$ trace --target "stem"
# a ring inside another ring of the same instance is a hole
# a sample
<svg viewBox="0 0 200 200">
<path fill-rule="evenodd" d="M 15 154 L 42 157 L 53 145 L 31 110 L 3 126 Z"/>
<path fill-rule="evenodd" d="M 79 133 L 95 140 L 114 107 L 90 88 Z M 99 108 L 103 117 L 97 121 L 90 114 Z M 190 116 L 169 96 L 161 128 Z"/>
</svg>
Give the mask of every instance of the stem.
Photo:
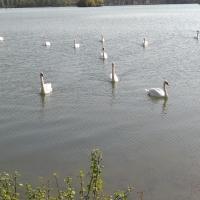
<svg viewBox="0 0 200 200">
<path fill-rule="evenodd" d="M 55 179 L 57 190 L 58 195 L 58 199 L 61 199 L 59 187 L 57 176 L 55 174 Z"/>
</svg>

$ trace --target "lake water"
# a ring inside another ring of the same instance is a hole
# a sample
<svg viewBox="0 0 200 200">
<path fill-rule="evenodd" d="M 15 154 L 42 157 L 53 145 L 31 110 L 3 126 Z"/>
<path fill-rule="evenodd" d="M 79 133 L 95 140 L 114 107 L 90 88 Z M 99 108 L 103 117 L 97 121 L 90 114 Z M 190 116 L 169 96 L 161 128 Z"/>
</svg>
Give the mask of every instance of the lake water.
<svg viewBox="0 0 200 200">
<path fill-rule="evenodd" d="M 76 177 L 80 168 L 87 169 L 90 151 L 97 146 L 103 151 L 105 168 L 104 173 L 107 188 L 113 190 L 119 188 L 124 188 L 129 184 L 134 184 L 138 191 L 144 191 L 144 199 L 155 200 L 178 200 L 199 199 L 200 193 L 200 69 L 200 41 L 195 40 L 196 30 L 200 28 L 200 5 L 155 5 L 151 6 L 128 6 L 89 8 L 52 8 L 0 9 L 0 35 L 6 40 L 0 44 L 0 170 L 19 170 L 28 181 L 36 181 L 38 176 L 49 176 L 55 171 L 64 176 L 70 175 Z M 168 80 L 170 84 L 168 101 L 154 100 L 148 97 L 145 92 L 145 88 L 154 87 L 161 87 L 164 79 Z M 40 83 L 38 74 L 43 71 L 47 80 L 52 83 L 53 93 L 43 99 L 39 94 Z M 116 70 L 121 81 L 113 87 L 108 78 L 111 70 L 111 62 L 116 63 Z M 102 32 L 106 40 L 105 49 L 108 54 L 108 59 L 104 62 L 99 58 L 102 46 L 99 42 Z M 145 36 L 149 42 L 149 47 L 145 49 L 140 45 Z M 80 49 L 73 50 L 73 42 L 75 38 L 81 44 Z M 43 45 L 46 40 L 52 41 L 51 47 L 47 48 Z"/>
</svg>

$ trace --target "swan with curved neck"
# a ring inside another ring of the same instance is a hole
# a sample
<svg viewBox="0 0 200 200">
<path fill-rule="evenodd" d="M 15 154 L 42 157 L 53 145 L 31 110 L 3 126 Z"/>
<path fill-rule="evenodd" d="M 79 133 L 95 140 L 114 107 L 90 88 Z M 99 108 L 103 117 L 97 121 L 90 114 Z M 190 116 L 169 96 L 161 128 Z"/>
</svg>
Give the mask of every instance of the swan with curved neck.
<svg viewBox="0 0 200 200">
<path fill-rule="evenodd" d="M 113 82 L 114 83 L 119 81 L 119 79 L 115 72 L 115 66 L 113 62 L 112 65 L 112 73 L 110 75 L 111 82 Z"/>
<path fill-rule="evenodd" d="M 77 41 L 75 39 L 74 41 L 74 48 L 79 48 L 80 46 L 80 44 L 75 42 Z"/>
<path fill-rule="evenodd" d="M 51 83 L 45 83 L 44 80 L 44 76 L 42 72 L 41 71 L 40 76 L 41 88 L 40 93 L 43 95 L 48 94 L 52 92 L 52 87 Z"/>
<path fill-rule="evenodd" d="M 0 41 L 4 41 L 4 37 L 0 36 Z"/>
<path fill-rule="evenodd" d="M 200 31 L 198 29 L 196 32 L 197 34 L 194 38 L 198 40 L 199 40 L 199 35 Z"/>
<path fill-rule="evenodd" d="M 108 56 L 106 52 L 105 53 L 105 48 L 103 46 L 101 54 L 101 58 L 104 60 L 108 58 Z"/>
<path fill-rule="evenodd" d="M 152 97 L 165 98 L 169 97 L 168 96 L 167 89 L 166 90 L 166 85 L 169 85 L 168 81 L 166 79 L 163 83 L 163 88 L 155 88 L 145 89 L 148 95 Z"/>
<path fill-rule="evenodd" d="M 143 43 L 142 44 L 144 48 L 148 46 L 148 42 L 145 37 L 143 40 Z"/>
</svg>

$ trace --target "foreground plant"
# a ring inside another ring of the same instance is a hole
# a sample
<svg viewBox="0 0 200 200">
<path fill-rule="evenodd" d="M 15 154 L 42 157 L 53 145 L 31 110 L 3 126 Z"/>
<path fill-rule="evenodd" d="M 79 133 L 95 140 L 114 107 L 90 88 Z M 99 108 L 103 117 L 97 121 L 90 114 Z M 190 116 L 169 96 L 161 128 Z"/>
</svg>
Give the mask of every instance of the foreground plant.
<svg viewBox="0 0 200 200">
<path fill-rule="evenodd" d="M 129 194 L 133 189 L 132 187 L 128 187 L 125 191 L 118 191 L 111 195 L 108 195 L 104 192 L 103 187 L 102 171 L 103 167 L 102 162 L 102 152 L 98 149 L 94 149 L 91 153 L 90 163 L 90 167 L 89 172 L 87 177 L 82 169 L 80 172 L 79 177 L 78 182 L 79 180 L 79 190 L 73 186 L 73 181 L 71 177 L 64 178 L 64 182 L 60 186 L 58 177 L 56 173 L 53 174 L 54 178 L 54 181 L 51 185 L 49 180 L 45 183 L 43 180 L 38 186 L 34 187 L 30 184 L 23 184 L 19 182 L 19 176 L 18 172 L 11 174 L 4 172 L 0 173 L 0 200 L 19 200 L 23 199 L 28 200 L 73 200 L 77 199 L 84 200 L 127 200 Z M 54 187 L 51 186 L 54 185 Z"/>
</svg>

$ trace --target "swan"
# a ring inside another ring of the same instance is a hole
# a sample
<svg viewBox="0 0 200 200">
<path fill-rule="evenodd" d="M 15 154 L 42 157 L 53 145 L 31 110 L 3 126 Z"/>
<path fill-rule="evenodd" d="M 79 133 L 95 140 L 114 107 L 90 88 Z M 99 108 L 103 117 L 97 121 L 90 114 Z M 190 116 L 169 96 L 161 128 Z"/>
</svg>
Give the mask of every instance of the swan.
<svg viewBox="0 0 200 200">
<path fill-rule="evenodd" d="M 199 40 L 199 30 L 196 31 L 197 34 L 194 38 L 198 40 Z"/>
<path fill-rule="evenodd" d="M 108 58 L 108 56 L 106 52 L 105 51 L 104 47 L 102 48 L 101 57 L 103 60 Z"/>
<path fill-rule="evenodd" d="M 50 47 L 51 45 L 50 41 L 46 41 L 44 45 L 47 47 Z"/>
<path fill-rule="evenodd" d="M 4 37 L 0 36 L 0 41 L 4 41 Z"/>
<path fill-rule="evenodd" d="M 112 65 L 112 73 L 110 74 L 110 78 L 112 83 L 120 81 L 119 80 L 119 79 L 115 72 L 115 66 L 113 62 Z"/>
<path fill-rule="evenodd" d="M 145 89 L 148 95 L 152 97 L 165 98 L 169 97 L 168 96 L 167 89 L 166 90 L 166 85 L 169 85 L 168 81 L 166 79 L 163 83 L 163 89 L 161 88 L 155 88 Z"/>
<path fill-rule="evenodd" d="M 74 48 L 79 48 L 80 46 L 80 44 L 75 42 L 77 41 L 75 39 L 74 41 Z"/>
<path fill-rule="evenodd" d="M 101 40 L 100 40 L 103 44 L 105 41 L 103 34 L 101 34 Z"/>
<path fill-rule="evenodd" d="M 44 76 L 42 72 L 40 74 L 41 88 L 40 93 L 43 95 L 48 94 L 52 92 L 52 87 L 51 83 L 44 83 Z"/>
<path fill-rule="evenodd" d="M 148 46 L 148 42 L 145 37 L 143 40 L 143 43 L 142 44 L 144 48 Z"/>
</svg>

